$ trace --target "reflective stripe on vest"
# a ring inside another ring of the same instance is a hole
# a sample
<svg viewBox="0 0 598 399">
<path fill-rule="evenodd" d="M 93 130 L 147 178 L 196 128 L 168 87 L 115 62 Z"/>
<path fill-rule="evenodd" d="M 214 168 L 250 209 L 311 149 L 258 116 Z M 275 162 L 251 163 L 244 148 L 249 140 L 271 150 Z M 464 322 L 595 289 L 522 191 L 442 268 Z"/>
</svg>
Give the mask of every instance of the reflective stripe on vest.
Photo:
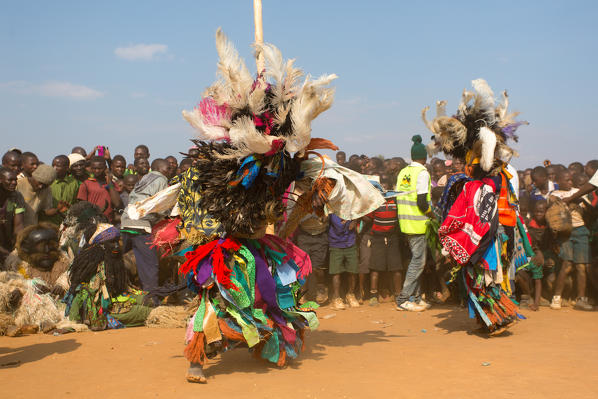
<svg viewBox="0 0 598 399">
<path fill-rule="evenodd" d="M 402 169 L 397 179 L 396 191 L 401 192 L 397 197 L 397 211 L 401 232 L 408 234 L 425 234 L 427 223 L 429 219 L 422 213 L 417 204 L 417 190 L 416 192 L 417 179 L 420 173 L 425 170 L 424 166 L 418 167 L 412 166 L 408 166 Z M 430 202 L 431 183 L 429 180 L 428 187 L 427 201 Z"/>
</svg>

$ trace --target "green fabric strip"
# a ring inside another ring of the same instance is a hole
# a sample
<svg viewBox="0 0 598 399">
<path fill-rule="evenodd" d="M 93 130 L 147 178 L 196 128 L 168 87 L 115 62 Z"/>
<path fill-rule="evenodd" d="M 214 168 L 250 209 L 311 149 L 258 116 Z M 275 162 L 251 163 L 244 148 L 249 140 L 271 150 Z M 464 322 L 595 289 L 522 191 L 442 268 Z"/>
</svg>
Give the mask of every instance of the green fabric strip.
<svg viewBox="0 0 598 399">
<path fill-rule="evenodd" d="M 195 332 L 202 332 L 203 330 L 203 322 L 205 315 L 205 298 L 207 294 L 207 290 L 205 288 L 202 294 L 202 298 L 194 319 L 194 323 L 193 330 Z"/>
</svg>

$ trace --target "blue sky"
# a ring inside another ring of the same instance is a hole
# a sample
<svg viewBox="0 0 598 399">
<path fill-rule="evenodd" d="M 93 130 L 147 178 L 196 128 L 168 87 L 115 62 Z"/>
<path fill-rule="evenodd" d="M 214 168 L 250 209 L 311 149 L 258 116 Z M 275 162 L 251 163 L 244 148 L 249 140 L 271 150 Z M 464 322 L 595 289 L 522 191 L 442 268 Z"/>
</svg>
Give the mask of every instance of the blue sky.
<svg viewBox="0 0 598 399">
<path fill-rule="evenodd" d="M 336 103 L 313 123 L 313 136 L 330 138 L 348 153 L 408 157 L 411 136 L 417 132 L 427 139 L 430 135 L 419 118 L 421 109 L 441 98 L 448 101 L 447 111 L 457 108 L 461 92 L 474 78 L 485 78 L 497 93 L 508 88 L 512 108 L 531 124 L 520 129 L 519 158 L 513 162 L 518 168 L 532 166 L 547 158 L 562 163 L 598 158 L 596 125 L 588 119 L 594 112 L 597 82 L 598 3 L 589 1 L 437 1 L 415 2 L 389 1 L 284 1 L 264 0 L 264 37 L 310 74 L 338 73 Z M 0 125 L 3 151 L 14 146 L 35 152 L 46 162 L 59 153 L 68 153 L 74 145 L 104 145 L 130 159 L 136 143 L 148 144 L 153 158 L 187 150 L 193 131 L 181 117 L 181 109 L 190 109 L 199 101 L 201 93 L 215 78 L 217 57 L 214 45 L 214 34 L 219 25 L 230 36 L 252 70 L 256 70 L 250 46 L 253 39 L 252 0 L 198 1 L 109 1 L 101 2 L 57 1 L 3 2 L 0 24 Z"/>
</svg>

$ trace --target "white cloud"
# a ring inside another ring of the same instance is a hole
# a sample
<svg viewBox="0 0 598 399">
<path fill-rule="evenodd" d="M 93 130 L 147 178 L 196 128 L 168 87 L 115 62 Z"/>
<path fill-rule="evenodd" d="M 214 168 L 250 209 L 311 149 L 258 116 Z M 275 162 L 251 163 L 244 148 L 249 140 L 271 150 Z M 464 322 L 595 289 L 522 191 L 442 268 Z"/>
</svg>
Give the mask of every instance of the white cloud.
<svg viewBox="0 0 598 399">
<path fill-rule="evenodd" d="M 125 47 L 120 47 L 116 48 L 114 52 L 117 57 L 127 60 L 131 61 L 136 60 L 152 60 L 157 55 L 162 54 L 166 54 L 168 50 L 168 46 L 163 44 L 138 44 Z"/>
<path fill-rule="evenodd" d="M 53 81 L 37 84 L 25 81 L 11 81 L 13 82 L 0 83 L 0 89 L 4 89 L 21 94 L 31 95 L 30 94 L 48 97 L 67 98 L 81 100 L 96 99 L 104 96 L 104 93 L 86 86 L 74 84 L 69 82 Z"/>
</svg>

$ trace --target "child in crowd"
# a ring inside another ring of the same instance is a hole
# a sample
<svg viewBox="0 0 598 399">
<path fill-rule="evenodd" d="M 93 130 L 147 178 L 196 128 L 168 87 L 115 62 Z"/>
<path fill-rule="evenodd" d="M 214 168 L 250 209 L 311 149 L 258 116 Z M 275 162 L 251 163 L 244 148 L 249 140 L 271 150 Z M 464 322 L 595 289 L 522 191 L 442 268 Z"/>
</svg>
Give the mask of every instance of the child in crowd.
<svg viewBox="0 0 598 399">
<path fill-rule="evenodd" d="M 123 181 L 123 189 L 120 195 L 123 204 L 123 208 L 127 207 L 129 203 L 129 195 L 134 188 L 135 185 L 140 179 L 139 175 L 133 174 L 129 174 L 124 176 Z"/>
<path fill-rule="evenodd" d="M 347 304 L 351 307 L 358 307 L 360 306 L 354 294 L 356 286 L 356 278 L 358 271 L 358 253 L 356 243 L 356 231 L 357 223 L 354 221 L 343 220 L 332 213 L 329 217 L 329 226 L 328 235 L 330 259 L 329 260 L 329 272 L 332 277 L 332 305 L 334 309 L 341 310 L 345 309 L 345 305 L 340 296 L 341 274 L 346 273 L 348 276 L 348 285 L 346 297 Z"/>
<path fill-rule="evenodd" d="M 585 295 L 586 289 L 587 270 L 589 263 L 589 240 L 590 232 L 585 226 L 580 207 L 574 204 L 570 204 L 572 223 L 573 229 L 569 238 L 562 244 L 559 256 L 562 261 L 562 266 L 557 278 L 554 295 L 550 306 L 553 309 L 561 309 L 561 297 L 566 277 L 572 270 L 574 265 L 577 272 L 577 296 L 575 308 L 582 310 L 593 310 L 592 306 L 588 303 L 588 299 Z M 558 179 L 559 189 L 552 192 L 549 196 L 564 199 L 569 197 L 576 193 L 579 189 L 574 188 L 571 173 L 567 170 L 559 172 Z"/>
<path fill-rule="evenodd" d="M 377 306 L 379 302 L 378 288 L 379 276 L 382 273 L 389 273 L 392 277 L 392 283 L 395 297 L 400 294 L 402 286 L 402 277 L 401 272 L 402 268 L 401 255 L 399 247 L 399 235 L 397 211 L 396 197 L 387 197 L 384 205 L 380 207 L 372 213 L 373 223 L 371 230 L 371 251 L 372 255 L 370 261 L 370 295 L 369 304 L 372 306 Z M 390 175 L 381 175 L 381 184 L 385 191 L 393 190 L 394 180 Z"/>
<path fill-rule="evenodd" d="M 532 218 L 528 225 L 528 231 L 531 238 L 532 248 L 535 254 L 527 266 L 516 274 L 516 281 L 522 292 L 522 305 L 527 301 L 531 310 L 535 311 L 539 310 L 542 292 L 543 269 L 546 258 L 555 259 L 554 253 L 550 252 L 550 240 L 547 232 L 545 216 L 547 205 L 547 201 L 542 199 L 535 202 L 532 211 Z M 532 303 L 529 303 L 531 299 L 531 286 L 530 277 L 534 282 L 534 299 Z M 549 272 L 554 274 L 554 266 Z M 557 262 L 552 262 L 553 266 Z"/>
<path fill-rule="evenodd" d="M 530 193 L 530 200 L 535 201 L 541 199 L 547 199 L 551 192 L 559 188 L 554 182 L 549 180 L 547 170 L 543 166 L 538 166 L 532 170 L 531 174 L 531 178 L 533 182 L 534 187 Z"/>
</svg>

